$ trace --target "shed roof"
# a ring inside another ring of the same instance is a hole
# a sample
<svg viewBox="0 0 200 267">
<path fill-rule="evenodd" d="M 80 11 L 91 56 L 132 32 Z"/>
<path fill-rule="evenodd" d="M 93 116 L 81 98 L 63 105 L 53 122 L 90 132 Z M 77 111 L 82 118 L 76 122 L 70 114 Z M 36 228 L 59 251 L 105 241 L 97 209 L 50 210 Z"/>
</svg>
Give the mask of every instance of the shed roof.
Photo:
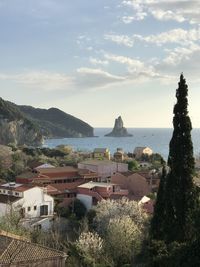
<svg viewBox="0 0 200 267">
<path fill-rule="evenodd" d="M 24 263 L 36 261 L 41 260 L 59 258 L 63 258 L 67 256 L 64 252 L 59 251 L 46 247 L 33 243 L 13 238 L 0 234 L 0 264 L 19 263 Z"/>
</svg>

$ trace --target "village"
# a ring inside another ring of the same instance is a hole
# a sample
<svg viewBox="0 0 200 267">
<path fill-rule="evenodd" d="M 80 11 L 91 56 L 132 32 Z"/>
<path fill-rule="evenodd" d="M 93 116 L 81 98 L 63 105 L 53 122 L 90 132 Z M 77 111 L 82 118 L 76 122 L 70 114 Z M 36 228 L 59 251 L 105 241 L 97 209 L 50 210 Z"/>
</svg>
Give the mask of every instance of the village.
<svg viewBox="0 0 200 267">
<path fill-rule="evenodd" d="M 145 147 L 136 147 L 131 154 L 126 154 L 120 147 L 112 156 L 108 148 L 97 148 L 92 152 L 85 155 L 84 160 L 72 165 L 56 166 L 47 162 L 42 162 L 33 159 L 27 163 L 26 169 L 15 177 L 12 181 L 2 181 L 0 187 L 0 219 L 16 212 L 20 215 L 19 223 L 21 227 L 30 231 L 40 231 L 49 233 L 57 220 L 60 216 L 64 216 L 66 210 L 75 206 L 78 201 L 87 212 L 103 200 L 109 200 L 117 201 L 124 198 L 136 201 L 148 215 L 153 214 L 154 196 L 158 189 L 162 167 L 162 164 L 157 161 L 162 158 L 156 154 L 157 164 L 155 170 L 155 165 L 150 160 L 154 155 L 152 149 Z M 5 157 L 1 157 L 1 166 L 8 167 L 10 163 L 8 153 Z M 1 233 L 2 237 L 13 238 L 13 233 L 9 233 L 2 230 Z M 61 146 L 61 150 L 69 150 L 69 147 Z M 1 151 L 5 152 L 7 148 L 1 145 Z M 64 259 L 67 255 L 62 253 L 62 258 Z M 71 154 L 75 153 L 70 149 Z M 59 227 L 63 227 L 60 223 Z M 74 209 L 71 209 L 72 214 Z"/>
<path fill-rule="evenodd" d="M 46 230 L 50 227 L 52 219 L 56 216 L 55 211 L 55 205 L 62 207 L 67 207 L 73 203 L 75 199 L 80 200 L 87 210 L 91 209 L 96 204 L 103 199 L 117 199 L 125 197 L 131 200 L 139 201 L 150 214 L 153 210 L 153 201 L 149 196 L 158 190 L 159 182 L 160 170 L 152 169 L 152 164 L 147 161 L 141 161 L 142 157 L 152 156 L 153 152 L 149 147 L 136 147 L 133 154 L 139 165 L 139 170 L 133 171 L 129 170 L 127 160 L 128 156 L 124 153 L 122 149 L 117 149 L 112 158 L 107 148 L 96 148 L 88 159 L 78 163 L 76 167 L 70 166 L 56 167 L 49 163 L 31 162 L 28 170 L 16 176 L 15 181 L 4 183 L 0 185 L 0 216 L 4 216 L 11 208 L 17 209 L 19 206 L 22 218 L 21 223 L 28 227 L 40 228 Z"/>
<path fill-rule="evenodd" d="M 62 145 L 53 150 L 49 149 L 43 149 L 41 150 L 52 157 L 44 157 L 40 150 L 41 149 L 24 147 L 19 148 L 6 146 L 1 145 L 1 151 L 0 155 L 1 169 L 11 168 L 16 169 L 16 175 L 10 179 L 1 179 L 0 190 L 0 234 L 2 241 L 9 240 L 8 244 L 14 243 L 12 247 L 6 245 L 2 254 L 2 261 L 6 267 L 7 262 L 13 263 L 22 262 L 34 267 L 34 264 L 44 264 L 41 266 L 68 266 L 68 250 L 60 245 L 66 237 L 73 236 L 73 232 L 77 231 L 84 220 L 85 216 L 89 218 L 95 209 L 96 206 L 104 200 L 111 201 L 112 205 L 116 203 L 130 202 L 137 203 L 138 206 L 149 219 L 153 216 L 155 201 L 165 162 L 161 155 L 157 154 L 150 147 L 135 147 L 132 153 L 126 153 L 119 147 L 112 156 L 108 148 L 96 148 L 91 152 L 74 151 L 71 147 Z M 37 238 L 44 235 L 49 236 L 46 241 L 39 245 Z M 7 226 L 7 221 L 15 221 L 17 217 L 17 227 Z M 196 158 L 196 172 L 199 168 L 199 160 Z M 55 239 L 52 235 L 58 234 L 63 236 Z M 22 165 L 22 160 L 26 162 L 21 169 L 18 167 Z M 33 235 L 27 239 L 26 233 Z M 31 250 L 32 259 L 28 258 Z M 21 248 L 16 253 L 16 247 Z M 33 243 L 35 233 L 37 237 Z M 199 181 L 196 177 L 196 185 Z M 35 156 L 38 152 L 39 157 Z M 12 164 L 16 164 L 14 168 Z M 20 229 L 19 234 L 17 229 Z M 4 174 L 2 171 L 2 178 Z"/>
</svg>

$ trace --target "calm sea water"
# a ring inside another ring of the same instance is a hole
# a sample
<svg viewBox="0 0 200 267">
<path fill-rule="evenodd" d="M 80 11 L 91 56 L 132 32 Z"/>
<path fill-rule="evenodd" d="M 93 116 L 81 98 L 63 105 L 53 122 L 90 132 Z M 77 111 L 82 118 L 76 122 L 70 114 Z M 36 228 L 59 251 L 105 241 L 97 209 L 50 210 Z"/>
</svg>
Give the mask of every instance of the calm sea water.
<svg viewBox="0 0 200 267">
<path fill-rule="evenodd" d="M 107 147 L 113 154 L 117 148 L 122 148 L 126 152 L 132 152 L 136 146 L 148 146 L 154 150 L 152 151 L 159 153 L 167 160 L 169 148 L 169 144 L 172 134 L 173 129 L 145 128 L 129 128 L 128 131 L 129 133 L 133 134 L 133 137 L 114 138 L 112 137 L 104 137 L 104 135 L 108 133 L 113 129 L 109 128 L 96 128 L 94 131 L 94 135 L 99 137 L 87 138 L 74 138 L 52 139 L 47 139 L 43 145 L 47 147 L 52 148 L 62 144 L 73 146 L 74 150 L 91 151 L 95 148 L 102 148 Z M 200 150 L 200 129 L 192 129 L 192 137 L 194 148 L 194 154 L 199 156 Z"/>
</svg>

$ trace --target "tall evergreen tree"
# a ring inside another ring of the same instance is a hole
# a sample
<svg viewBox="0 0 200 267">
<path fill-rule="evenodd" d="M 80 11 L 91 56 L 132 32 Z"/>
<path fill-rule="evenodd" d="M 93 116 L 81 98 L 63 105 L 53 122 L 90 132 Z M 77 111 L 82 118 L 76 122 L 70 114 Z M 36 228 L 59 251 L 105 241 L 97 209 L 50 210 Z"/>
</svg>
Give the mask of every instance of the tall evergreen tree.
<svg viewBox="0 0 200 267">
<path fill-rule="evenodd" d="M 190 119 L 188 115 L 188 87 L 184 78 L 183 74 L 181 74 L 178 88 L 176 94 L 177 102 L 174 107 L 174 114 L 173 123 L 174 129 L 171 141 L 170 140 L 168 163 L 170 170 L 169 174 L 167 175 L 165 193 L 165 205 L 166 209 L 164 231 L 165 235 L 164 240 L 168 243 L 175 241 L 184 242 L 192 239 L 195 235 L 195 216 L 198 206 L 198 196 L 196 188 L 193 181 L 194 173 L 194 169 L 193 146 L 191 138 L 191 133 L 192 127 Z"/>
<path fill-rule="evenodd" d="M 166 214 L 165 203 L 165 197 L 166 179 L 167 174 L 166 171 L 166 167 L 163 163 L 162 175 L 160 179 L 159 189 L 157 195 L 157 197 L 154 209 L 154 215 L 151 221 L 150 235 L 152 239 L 161 240 L 163 240 L 164 236 L 165 215 Z"/>
</svg>

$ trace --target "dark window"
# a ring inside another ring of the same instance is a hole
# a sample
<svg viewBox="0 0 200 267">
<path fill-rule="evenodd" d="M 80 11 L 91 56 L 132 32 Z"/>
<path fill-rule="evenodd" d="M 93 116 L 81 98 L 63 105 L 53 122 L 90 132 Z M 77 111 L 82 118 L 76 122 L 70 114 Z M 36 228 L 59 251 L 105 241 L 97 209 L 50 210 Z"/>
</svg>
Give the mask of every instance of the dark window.
<svg viewBox="0 0 200 267">
<path fill-rule="evenodd" d="M 31 207 L 28 207 L 27 210 L 30 211 L 31 211 Z"/>
<path fill-rule="evenodd" d="M 40 216 L 44 215 L 48 215 L 48 205 L 44 205 L 40 206 Z"/>
<path fill-rule="evenodd" d="M 20 210 L 20 214 L 23 219 L 25 216 L 25 208 L 21 208 Z"/>
<path fill-rule="evenodd" d="M 37 210 L 37 206 L 34 206 L 34 210 Z"/>
</svg>

